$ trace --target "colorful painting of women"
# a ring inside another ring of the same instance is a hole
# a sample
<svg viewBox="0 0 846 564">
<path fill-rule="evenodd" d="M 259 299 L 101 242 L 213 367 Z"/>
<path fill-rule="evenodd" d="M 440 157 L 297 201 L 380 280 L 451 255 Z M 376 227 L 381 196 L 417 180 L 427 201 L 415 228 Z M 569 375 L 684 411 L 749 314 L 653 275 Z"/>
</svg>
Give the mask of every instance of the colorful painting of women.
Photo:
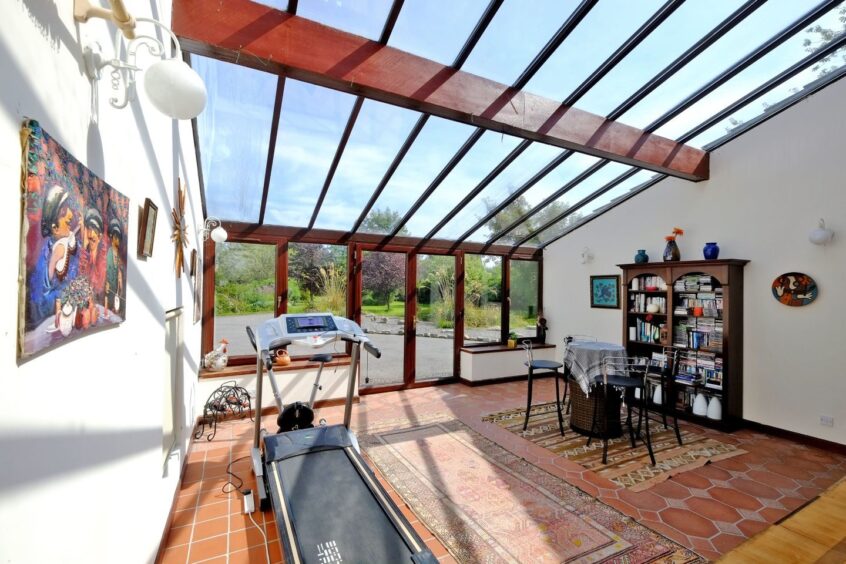
<svg viewBox="0 0 846 564">
<path fill-rule="evenodd" d="M 23 124 L 24 162 L 23 188 L 24 198 L 20 266 L 22 277 L 19 300 L 19 358 L 26 358 L 82 334 L 95 327 L 119 323 L 125 319 L 125 291 L 129 198 L 112 188 L 78 161 L 31 119 Z M 112 278 L 118 282 L 109 287 L 110 265 Z"/>
</svg>

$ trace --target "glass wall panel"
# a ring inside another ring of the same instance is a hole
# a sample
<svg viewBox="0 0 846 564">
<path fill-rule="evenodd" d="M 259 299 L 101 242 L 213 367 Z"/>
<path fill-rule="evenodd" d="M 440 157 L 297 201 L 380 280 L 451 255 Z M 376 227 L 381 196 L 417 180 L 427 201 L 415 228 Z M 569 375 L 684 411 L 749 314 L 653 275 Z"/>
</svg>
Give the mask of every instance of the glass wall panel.
<svg viewBox="0 0 846 564">
<path fill-rule="evenodd" d="M 421 132 L 399 166 L 360 228 L 361 232 L 380 233 L 388 233 L 392 229 L 430 183 L 436 175 L 448 162 L 475 129 L 471 126 L 432 116 L 426 123 Z M 400 234 L 406 234 L 407 230 L 402 230 Z"/>
<path fill-rule="evenodd" d="M 335 315 L 347 317 L 347 246 L 297 243 L 290 243 L 288 247 L 288 313 L 321 312 L 329 312 Z M 346 350 L 344 343 L 339 341 L 334 344 L 334 349 L 315 350 L 305 346 L 291 345 L 288 349 L 291 356 L 310 355 L 321 353 L 344 354 Z"/>
<path fill-rule="evenodd" d="M 537 335 L 538 299 L 538 281 L 539 269 L 537 261 L 511 260 L 510 265 L 510 331 L 517 334 L 519 338 L 533 338 Z"/>
<path fill-rule="evenodd" d="M 489 3 L 483 0 L 406 0 L 401 11 L 389 41 L 388 45 L 446 65 L 451 65 Z"/>
<path fill-rule="evenodd" d="M 574 1 L 550 0 L 533 0 L 529 9 L 526 2 L 519 0 L 507 0 L 499 10 L 468 59 L 462 70 L 505 84 L 512 84 L 521 74 L 569 16 L 578 3 Z"/>
<path fill-rule="evenodd" d="M 455 306 L 455 256 L 428 255 L 417 255 L 417 304 L 415 381 L 420 382 L 452 377 L 454 372 Z"/>
<path fill-rule="evenodd" d="M 464 290 L 465 318 L 465 344 L 498 343 L 502 342 L 501 330 L 502 322 L 501 304 L 502 300 L 502 258 L 497 256 L 465 254 L 465 286 Z"/>
<path fill-rule="evenodd" d="M 197 118 L 197 128 L 207 210 L 208 214 L 225 220 L 258 222 L 264 181 L 276 89 L 278 80 L 276 75 L 192 54 L 191 65 L 203 79 L 207 90 L 207 106 Z"/>
<path fill-rule="evenodd" d="M 374 40 L 378 39 L 384 26 L 392 1 L 388 0 L 358 0 L 351 2 L 316 0 L 300 0 L 298 4 L 297 15 L 320 22 L 325 25 Z"/>
<path fill-rule="evenodd" d="M 419 117 L 420 113 L 371 100 L 365 100 L 316 221 L 315 227 L 347 231 L 351 229 Z"/>
<path fill-rule="evenodd" d="M 246 327 L 250 326 L 255 330 L 261 323 L 275 316 L 276 245 L 246 243 L 224 242 L 216 245 L 215 254 L 215 296 L 214 335 L 215 343 L 224 338 L 229 341 L 228 349 L 230 355 L 256 355 L 246 335 Z"/>
<path fill-rule="evenodd" d="M 405 300 L 406 254 L 397 253 L 364 251 L 363 255 L 362 272 L 362 326 L 376 346 L 381 349 L 382 355 L 379 360 L 365 354 L 362 358 L 361 387 L 376 387 L 403 384 L 404 380 Z"/>
<path fill-rule="evenodd" d="M 308 225 L 355 100 L 355 96 L 290 79 L 286 79 L 268 195 L 265 223 L 293 226 Z"/>
</svg>

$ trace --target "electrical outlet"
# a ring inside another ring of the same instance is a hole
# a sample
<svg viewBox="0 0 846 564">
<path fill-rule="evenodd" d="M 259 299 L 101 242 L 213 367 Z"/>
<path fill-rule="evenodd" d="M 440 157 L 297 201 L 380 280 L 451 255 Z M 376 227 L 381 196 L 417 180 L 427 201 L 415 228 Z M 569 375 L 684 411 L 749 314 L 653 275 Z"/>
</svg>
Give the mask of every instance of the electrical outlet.
<svg viewBox="0 0 846 564">
<path fill-rule="evenodd" d="M 819 421 L 821 426 L 832 427 L 834 426 L 834 418 L 831 416 L 824 415 L 820 415 Z"/>
</svg>

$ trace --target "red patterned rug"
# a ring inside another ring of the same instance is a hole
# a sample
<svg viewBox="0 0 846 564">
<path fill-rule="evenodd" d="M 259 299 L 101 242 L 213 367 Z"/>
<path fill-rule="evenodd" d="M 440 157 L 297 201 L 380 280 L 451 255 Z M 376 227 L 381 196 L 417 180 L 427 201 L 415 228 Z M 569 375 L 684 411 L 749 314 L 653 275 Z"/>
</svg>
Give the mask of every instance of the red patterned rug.
<svg viewBox="0 0 846 564">
<path fill-rule="evenodd" d="M 698 555 L 634 521 L 558 478 L 518 457 L 456 420 L 411 423 L 360 435 L 359 439 L 368 456 L 416 514 L 460 562 L 627 562 L 701 562 Z"/>
</svg>

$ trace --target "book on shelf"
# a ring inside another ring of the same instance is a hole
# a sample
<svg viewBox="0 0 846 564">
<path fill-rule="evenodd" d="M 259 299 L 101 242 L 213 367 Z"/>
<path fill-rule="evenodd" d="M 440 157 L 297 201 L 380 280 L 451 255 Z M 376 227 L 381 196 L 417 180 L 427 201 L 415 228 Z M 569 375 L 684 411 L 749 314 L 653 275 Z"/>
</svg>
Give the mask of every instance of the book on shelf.
<svg viewBox="0 0 846 564">
<path fill-rule="evenodd" d="M 666 283 L 660 276 L 648 276 L 644 275 L 642 276 L 638 276 L 632 279 L 631 284 L 631 290 L 636 291 L 646 291 L 647 288 L 656 288 L 656 291 L 666 291 L 667 288 Z"/>
</svg>

